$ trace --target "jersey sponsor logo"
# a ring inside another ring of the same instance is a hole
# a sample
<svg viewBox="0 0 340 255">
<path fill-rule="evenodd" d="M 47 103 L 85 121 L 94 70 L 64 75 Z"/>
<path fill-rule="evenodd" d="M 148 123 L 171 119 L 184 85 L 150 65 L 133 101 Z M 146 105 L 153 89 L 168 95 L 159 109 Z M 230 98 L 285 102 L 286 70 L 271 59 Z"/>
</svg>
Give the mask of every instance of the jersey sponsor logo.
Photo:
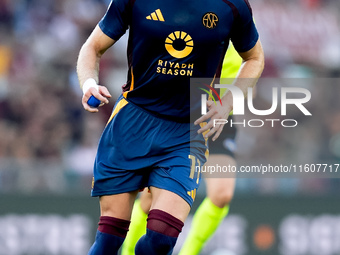
<svg viewBox="0 0 340 255">
<path fill-rule="evenodd" d="M 158 60 L 158 65 L 156 71 L 158 73 L 178 76 L 192 76 L 193 74 L 194 63 L 189 64 L 183 63 L 181 64 L 176 62 L 168 61 Z"/>
<path fill-rule="evenodd" d="M 194 47 L 194 43 L 192 37 L 187 33 L 183 31 L 177 31 L 170 33 L 167 37 L 165 41 L 165 47 L 167 51 L 171 56 L 175 58 L 180 59 L 184 58 L 190 55 Z M 187 76 L 193 76 L 194 63 L 181 63 L 174 61 L 163 60 L 159 59 L 158 64 L 156 71 L 159 74 Z"/>
<path fill-rule="evenodd" d="M 158 9 L 156 11 L 151 13 L 151 14 L 146 17 L 146 19 L 155 21 L 159 21 L 163 22 L 165 21 L 161 11 L 162 10 Z"/>
<path fill-rule="evenodd" d="M 169 54 L 174 57 L 180 59 L 186 57 L 192 52 L 194 44 L 192 37 L 190 35 L 183 31 L 176 31 L 170 34 L 169 34 L 165 41 L 165 47 Z"/>
<path fill-rule="evenodd" d="M 217 15 L 216 14 L 212 12 L 209 12 L 205 14 L 202 19 L 202 22 L 204 26 L 205 27 L 209 29 L 214 29 L 217 25 L 219 20 Z"/>
</svg>

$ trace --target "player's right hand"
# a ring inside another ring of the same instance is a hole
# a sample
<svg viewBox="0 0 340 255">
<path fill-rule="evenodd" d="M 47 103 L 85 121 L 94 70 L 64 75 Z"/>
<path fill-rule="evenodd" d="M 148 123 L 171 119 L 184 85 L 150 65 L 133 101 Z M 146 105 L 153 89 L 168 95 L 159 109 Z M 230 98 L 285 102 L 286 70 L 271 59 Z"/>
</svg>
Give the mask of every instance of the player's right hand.
<svg viewBox="0 0 340 255">
<path fill-rule="evenodd" d="M 82 104 L 85 110 L 86 110 L 93 113 L 100 111 L 98 110 L 100 109 L 92 107 L 87 103 L 89 99 L 92 95 L 96 98 L 101 101 L 101 105 L 100 103 L 99 107 L 109 103 L 108 97 L 109 98 L 111 98 L 111 95 L 106 87 L 104 86 L 99 85 L 95 84 L 95 86 L 89 85 L 91 86 L 84 86 L 88 81 L 88 80 L 84 83 L 83 87 L 83 91 Z M 92 79 L 91 83 L 93 83 L 94 80 Z"/>
</svg>

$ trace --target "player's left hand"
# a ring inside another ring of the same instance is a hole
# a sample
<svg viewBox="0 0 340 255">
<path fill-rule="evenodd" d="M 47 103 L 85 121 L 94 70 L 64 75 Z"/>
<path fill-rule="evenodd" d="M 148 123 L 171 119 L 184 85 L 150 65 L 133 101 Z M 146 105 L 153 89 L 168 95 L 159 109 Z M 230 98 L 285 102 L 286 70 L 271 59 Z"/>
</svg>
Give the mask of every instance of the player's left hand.
<svg viewBox="0 0 340 255">
<path fill-rule="evenodd" d="M 224 124 L 218 124 L 213 120 L 222 119 L 228 119 L 229 113 L 231 112 L 232 108 L 229 104 L 218 104 L 220 103 L 215 104 L 213 101 L 209 100 L 207 103 L 208 112 L 195 121 L 194 124 L 197 125 L 204 122 L 208 123 L 203 127 L 198 130 L 198 133 L 205 133 L 203 132 L 207 131 L 209 132 L 204 136 L 207 138 L 212 137 L 210 136 L 214 135 L 212 139 L 214 141 L 218 138 L 221 133 L 223 129 Z"/>
<path fill-rule="evenodd" d="M 94 113 L 99 111 L 97 108 L 109 103 L 108 98 L 112 98 L 108 90 L 105 86 L 98 85 L 94 79 L 92 78 L 88 78 L 84 83 L 82 87 L 83 93 L 82 102 L 84 109 L 90 112 Z M 92 107 L 88 104 L 88 100 L 89 100 L 91 96 L 93 96 L 100 101 L 100 103 L 98 107 Z"/>
<path fill-rule="evenodd" d="M 95 108 L 88 105 L 88 101 L 89 99 L 92 95 L 96 98 L 101 101 L 100 105 L 98 106 L 100 107 L 104 105 L 109 103 L 108 97 L 109 98 L 111 98 L 111 95 L 108 90 L 105 86 L 98 85 L 98 91 L 97 89 L 92 87 L 89 89 L 87 91 L 84 95 L 83 93 L 82 102 L 84 109 L 90 112 L 95 113 L 93 112 L 97 112 L 100 110 L 97 108 Z"/>
</svg>

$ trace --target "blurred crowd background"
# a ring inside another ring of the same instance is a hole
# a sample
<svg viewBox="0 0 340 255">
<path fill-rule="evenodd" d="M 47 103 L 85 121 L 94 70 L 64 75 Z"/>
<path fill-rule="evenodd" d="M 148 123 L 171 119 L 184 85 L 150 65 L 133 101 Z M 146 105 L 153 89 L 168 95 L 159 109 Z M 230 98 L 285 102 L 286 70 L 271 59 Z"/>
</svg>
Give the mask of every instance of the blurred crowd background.
<svg viewBox="0 0 340 255">
<path fill-rule="evenodd" d="M 79 87 L 75 69 L 78 54 L 81 46 L 105 12 L 110 0 L 0 0 L 0 193 L 83 193 L 89 194 L 92 175 L 92 168 L 98 140 L 112 109 L 114 99 L 97 114 L 91 114 L 83 110 L 81 103 L 82 92 Z M 250 0 L 266 55 L 266 66 L 262 77 L 283 78 L 299 78 L 310 79 L 321 77 L 336 81 L 340 74 L 340 5 L 338 0 Z M 254 132 L 251 138 L 240 139 L 244 147 L 254 149 L 240 152 L 241 157 L 252 157 L 260 155 L 259 149 L 264 140 L 281 148 L 285 155 L 295 155 L 304 150 L 317 163 L 339 163 L 340 155 L 340 121 L 339 90 L 326 94 L 322 101 L 332 102 L 330 111 L 325 112 L 323 124 L 314 117 L 314 122 L 308 123 L 306 131 L 293 136 L 287 137 L 280 135 L 280 128 L 267 130 L 267 139 L 262 132 Z M 308 194 L 328 194 L 340 189 L 339 181 L 335 179 L 260 179 L 240 179 L 236 188 L 236 193 L 255 194 L 295 194 L 299 193 Z M 126 68 L 125 37 L 102 56 L 100 78 L 101 84 L 108 86 L 115 99 L 118 95 L 126 77 Z M 259 99 L 266 89 L 265 84 L 259 84 Z M 323 127 L 317 132 L 307 132 L 310 126 Z M 297 141 L 298 137 L 301 139 L 298 144 L 291 141 Z M 314 105 L 318 105 L 318 100 L 314 99 Z M 244 146 L 248 141 L 252 146 Z"/>
</svg>

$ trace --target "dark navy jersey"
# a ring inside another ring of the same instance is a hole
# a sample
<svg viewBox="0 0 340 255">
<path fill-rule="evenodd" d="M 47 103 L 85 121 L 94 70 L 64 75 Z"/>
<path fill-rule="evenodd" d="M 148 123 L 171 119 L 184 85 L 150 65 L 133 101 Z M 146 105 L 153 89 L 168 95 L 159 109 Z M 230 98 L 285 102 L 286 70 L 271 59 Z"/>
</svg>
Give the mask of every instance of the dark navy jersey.
<svg viewBox="0 0 340 255">
<path fill-rule="evenodd" d="M 258 34 L 253 22 L 252 13 L 248 0 L 118 0 L 113 0 L 110 5 L 105 15 L 99 23 L 101 30 L 112 39 L 117 40 L 129 29 L 128 56 L 129 70 L 127 82 L 123 94 L 126 99 L 153 114 L 166 118 L 182 122 L 189 119 L 190 111 L 190 96 L 193 92 L 190 83 L 190 78 L 209 77 L 213 78 L 219 76 L 224 56 L 230 39 L 238 52 L 244 52 L 250 50 L 258 40 Z M 197 102 L 200 102 L 200 92 L 197 88 Z"/>
</svg>

